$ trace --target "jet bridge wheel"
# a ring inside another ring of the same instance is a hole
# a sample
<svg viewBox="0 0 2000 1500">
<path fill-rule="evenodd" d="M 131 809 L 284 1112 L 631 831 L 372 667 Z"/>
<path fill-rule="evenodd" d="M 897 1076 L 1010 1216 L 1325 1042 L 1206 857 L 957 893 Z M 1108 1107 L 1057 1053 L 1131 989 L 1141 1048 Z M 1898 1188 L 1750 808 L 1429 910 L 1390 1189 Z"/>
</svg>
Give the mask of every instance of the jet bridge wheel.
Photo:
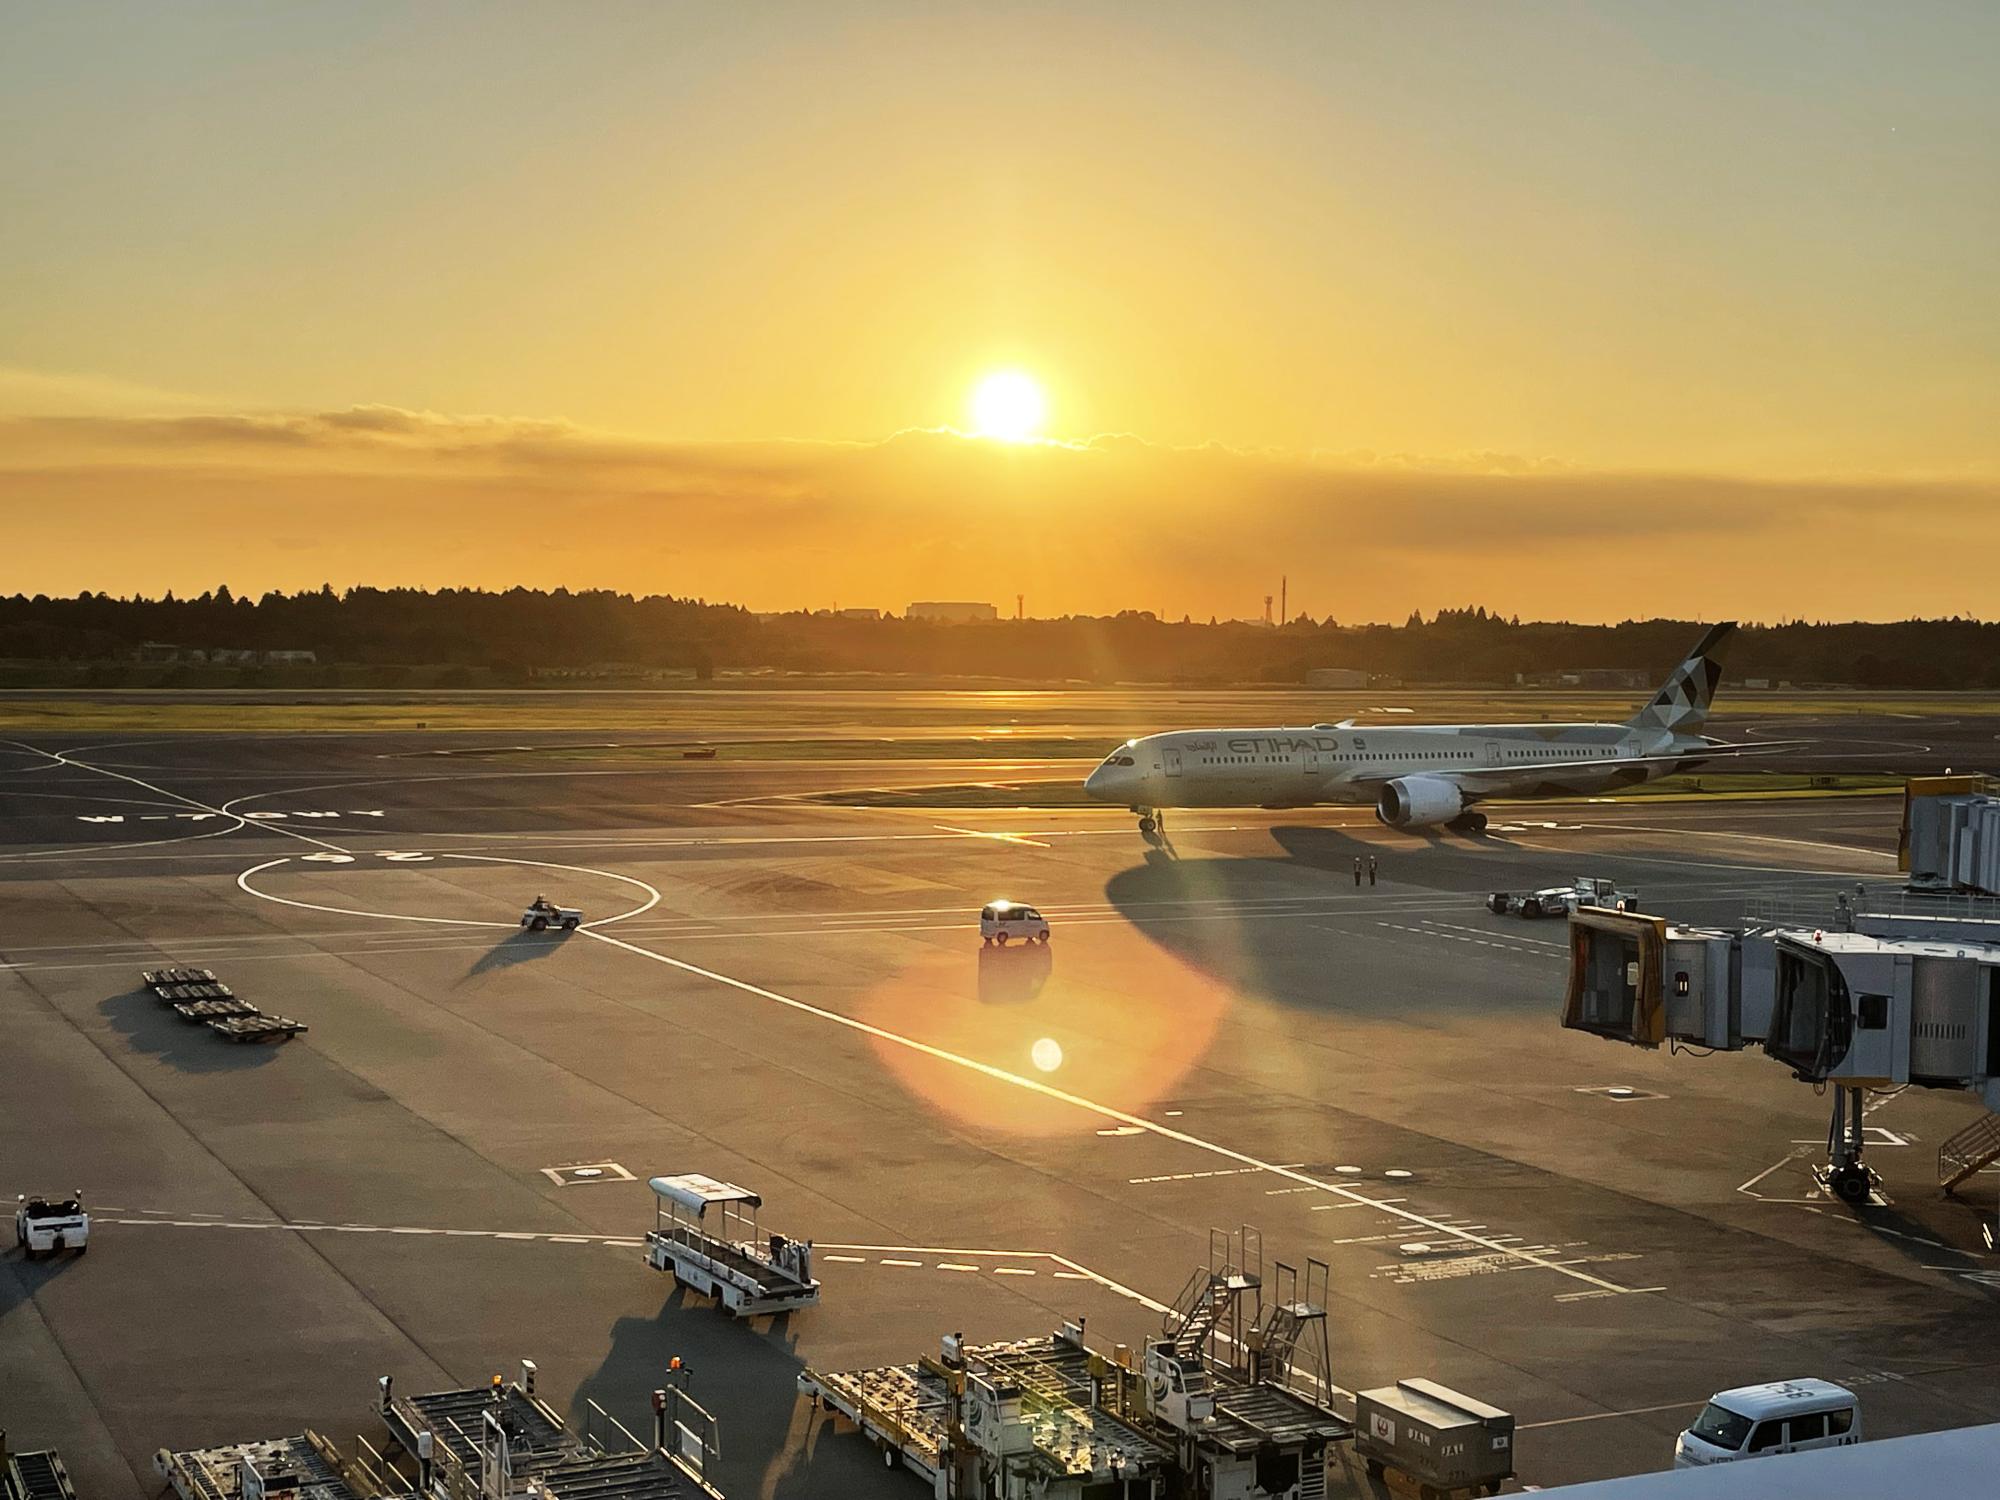
<svg viewBox="0 0 2000 1500">
<path fill-rule="evenodd" d="M 1848 1205 L 1857 1207 L 1866 1205 L 1872 1193 L 1872 1183 L 1869 1170 L 1858 1162 L 1830 1169 L 1828 1176 L 1828 1186 L 1837 1198 Z"/>
</svg>

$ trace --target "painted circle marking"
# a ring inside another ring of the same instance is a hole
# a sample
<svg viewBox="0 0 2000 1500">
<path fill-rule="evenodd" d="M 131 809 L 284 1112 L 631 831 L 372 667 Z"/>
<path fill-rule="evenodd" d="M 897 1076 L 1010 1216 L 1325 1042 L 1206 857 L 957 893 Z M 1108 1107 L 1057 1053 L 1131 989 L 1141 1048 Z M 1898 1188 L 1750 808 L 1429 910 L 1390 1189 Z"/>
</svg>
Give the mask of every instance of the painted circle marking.
<svg viewBox="0 0 2000 1500">
<path fill-rule="evenodd" d="M 296 860 L 317 859 L 323 856 L 285 856 L 259 864 L 238 875 L 237 887 L 253 897 L 293 907 L 344 916 L 383 920 L 494 929 L 517 928 L 520 922 L 462 918 L 435 917 L 337 906 L 288 898 L 260 889 L 250 882 L 254 876 Z M 571 865 L 486 855 L 443 853 L 437 859 L 531 867 L 607 879 L 638 889 L 647 899 L 617 915 L 581 924 L 585 928 L 597 928 L 628 920 L 649 911 L 663 899 L 662 893 L 646 882 L 615 872 Z"/>
</svg>

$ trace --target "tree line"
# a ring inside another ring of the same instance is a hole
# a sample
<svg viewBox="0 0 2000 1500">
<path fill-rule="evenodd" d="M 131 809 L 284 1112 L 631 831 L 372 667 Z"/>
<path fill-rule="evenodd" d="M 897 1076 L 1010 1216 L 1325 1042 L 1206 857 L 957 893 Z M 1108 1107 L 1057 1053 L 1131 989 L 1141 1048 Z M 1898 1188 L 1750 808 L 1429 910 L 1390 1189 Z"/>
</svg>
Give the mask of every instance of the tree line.
<svg viewBox="0 0 2000 1500">
<path fill-rule="evenodd" d="M 1312 668 L 1345 668 L 1411 684 L 1508 684 L 1557 672 L 1621 669 L 1661 677 L 1701 633 L 1701 621 L 1661 619 L 1592 625 L 1508 619 L 1479 607 L 1415 614 L 1398 626 L 1298 618 L 1275 628 L 1240 622 L 1163 620 L 1150 613 L 962 623 L 847 618 L 802 612 L 760 617 L 736 606 L 686 598 L 595 590 L 352 589 L 237 595 L 224 585 L 195 597 L 0 596 L 0 662 L 86 667 L 197 652 L 313 652 L 319 669 L 444 667 L 510 682 L 547 674 L 606 674 L 760 668 L 809 673 L 902 673 L 1031 681 L 1300 682 Z M 2000 624 L 1950 618 L 1882 623 L 1794 622 L 1747 626 L 1730 648 L 1726 675 L 1797 684 L 1919 689 L 2000 689 Z"/>
</svg>

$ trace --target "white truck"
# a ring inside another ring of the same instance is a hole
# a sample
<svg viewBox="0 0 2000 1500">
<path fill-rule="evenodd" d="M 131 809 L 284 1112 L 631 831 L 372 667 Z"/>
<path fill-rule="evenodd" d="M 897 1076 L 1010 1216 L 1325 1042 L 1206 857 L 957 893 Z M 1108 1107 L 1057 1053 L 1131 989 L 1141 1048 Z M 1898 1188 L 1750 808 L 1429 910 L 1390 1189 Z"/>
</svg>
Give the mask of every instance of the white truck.
<svg viewBox="0 0 2000 1500">
<path fill-rule="evenodd" d="M 74 1250 L 82 1254 L 87 1248 L 91 1222 L 78 1193 L 67 1199 L 55 1200 L 19 1195 L 15 1223 L 16 1237 L 26 1257 L 32 1259 L 43 1254 Z"/>
<path fill-rule="evenodd" d="M 580 925 L 583 915 L 580 909 L 560 907 L 549 901 L 547 897 L 538 895 L 523 912 L 519 926 L 537 932 L 545 931 L 553 925 L 564 931 L 574 930 Z"/>
<path fill-rule="evenodd" d="M 1488 895 L 1485 903 L 1488 910 L 1497 914 L 1512 914 L 1530 920 L 1547 917 L 1567 917 L 1580 907 L 1588 906 L 1620 911 L 1638 911 L 1638 893 L 1618 889 L 1614 881 L 1605 878 L 1577 876 L 1568 884 L 1525 893 L 1494 892 Z"/>
</svg>

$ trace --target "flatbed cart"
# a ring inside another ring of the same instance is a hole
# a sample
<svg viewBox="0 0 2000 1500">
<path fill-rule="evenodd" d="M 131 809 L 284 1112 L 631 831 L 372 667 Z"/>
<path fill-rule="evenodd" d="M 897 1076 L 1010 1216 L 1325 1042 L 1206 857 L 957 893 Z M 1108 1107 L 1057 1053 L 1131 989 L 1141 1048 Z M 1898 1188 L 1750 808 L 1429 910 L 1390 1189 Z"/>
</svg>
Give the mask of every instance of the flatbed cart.
<svg viewBox="0 0 2000 1500">
<path fill-rule="evenodd" d="M 216 982 L 216 976 L 212 970 L 184 967 L 171 967 L 158 970 L 142 971 L 142 980 L 149 987 L 157 989 L 163 986 Z"/>
<path fill-rule="evenodd" d="M 261 1014 L 257 1008 L 232 997 L 190 1000 L 173 1004 L 171 1008 L 185 1020 L 203 1022 L 220 1018 L 257 1016 Z"/>
<path fill-rule="evenodd" d="M 213 1018 L 206 1021 L 208 1027 L 228 1040 L 241 1043 L 255 1042 L 271 1043 L 284 1041 L 309 1029 L 305 1024 L 292 1019 L 260 1013 Z"/>
<path fill-rule="evenodd" d="M 647 1235 L 646 1264 L 673 1276 L 678 1284 L 712 1297 L 733 1316 L 747 1317 L 786 1312 L 814 1305 L 820 1300 L 821 1285 L 811 1274 L 812 1243 L 777 1234 L 761 1235 L 757 1218 L 761 1196 L 695 1172 L 650 1178 L 649 1186 L 656 1196 L 656 1227 Z M 716 1220 L 705 1217 L 715 1209 Z"/>
</svg>

